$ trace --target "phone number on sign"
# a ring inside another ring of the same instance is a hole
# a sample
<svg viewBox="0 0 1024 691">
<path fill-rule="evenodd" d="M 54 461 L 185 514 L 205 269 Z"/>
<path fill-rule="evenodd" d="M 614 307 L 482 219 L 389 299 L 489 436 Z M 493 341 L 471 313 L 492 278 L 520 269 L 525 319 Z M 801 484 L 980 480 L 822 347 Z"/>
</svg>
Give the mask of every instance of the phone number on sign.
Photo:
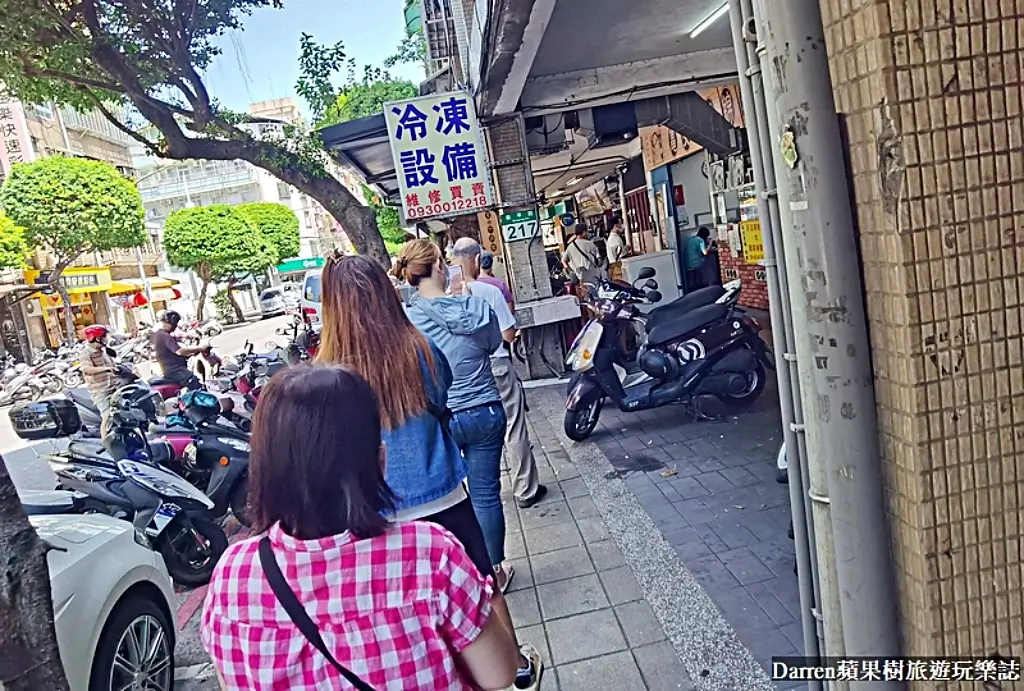
<svg viewBox="0 0 1024 691">
<path fill-rule="evenodd" d="M 459 211 L 471 209 L 483 208 L 487 206 L 487 200 L 486 196 L 476 196 L 478 197 L 456 199 L 449 201 L 420 206 L 410 207 L 407 212 L 407 218 L 413 219 L 439 215 L 455 211 Z"/>
</svg>

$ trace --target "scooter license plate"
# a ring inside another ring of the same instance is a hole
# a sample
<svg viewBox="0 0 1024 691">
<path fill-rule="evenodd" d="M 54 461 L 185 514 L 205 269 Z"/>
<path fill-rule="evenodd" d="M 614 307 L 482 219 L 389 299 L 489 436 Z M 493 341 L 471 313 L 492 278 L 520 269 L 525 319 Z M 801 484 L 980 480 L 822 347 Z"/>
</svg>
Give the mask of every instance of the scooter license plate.
<svg viewBox="0 0 1024 691">
<path fill-rule="evenodd" d="M 155 538 L 162 534 L 167 527 L 174 519 L 180 511 L 179 507 L 169 504 L 162 504 L 155 513 L 146 531 L 149 536 Z"/>
</svg>

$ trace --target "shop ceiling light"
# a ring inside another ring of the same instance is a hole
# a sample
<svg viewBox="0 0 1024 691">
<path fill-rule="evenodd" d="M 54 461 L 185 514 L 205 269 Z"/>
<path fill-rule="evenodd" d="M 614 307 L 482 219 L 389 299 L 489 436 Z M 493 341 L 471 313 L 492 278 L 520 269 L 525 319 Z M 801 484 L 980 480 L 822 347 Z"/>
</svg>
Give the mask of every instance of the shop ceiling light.
<svg viewBox="0 0 1024 691">
<path fill-rule="evenodd" d="M 555 190 L 552 194 L 553 198 L 561 195 L 564 194 L 564 190 L 560 189 L 559 190 Z"/>
<path fill-rule="evenodd" d="M 725 15 L 728 11 L 728 3 L 723 3 L 722 5 L 709 15 L 702 21 L 690 32 L 689 36 L 691 39 L 695 38 L 709 28 L 712 24 Z"/>
<path fill-rule="evenodd" d="M 567 187 L 571 187 L 577 184 L 583 180 L 583 178 L 578 176 L 571 178 L 567 183 Z"/>
</svg>

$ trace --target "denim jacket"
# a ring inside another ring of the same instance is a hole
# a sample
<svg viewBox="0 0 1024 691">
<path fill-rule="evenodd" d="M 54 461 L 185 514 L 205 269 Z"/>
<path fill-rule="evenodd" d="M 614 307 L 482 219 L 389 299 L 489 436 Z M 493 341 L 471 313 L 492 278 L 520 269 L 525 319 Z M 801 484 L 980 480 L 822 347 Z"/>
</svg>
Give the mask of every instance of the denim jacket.
<svg viewBox="0 0 1024 691">
<path fill-rule="evenodd" d="M 390 430 L 381 430 L 386 453 L 385 477 L 388 485 L 398 497 L 397 510 L 412 508 L 441 498 L 454 491 L 467 476 L 467 465 L 451 435 L 435 414 L 425 411 L 419 415 L 408 419 L 400 426 Z M 443 353 L 428 338 L 435 363 L 433 373 L 428 367 L 425 359 L 421 354 L 420 362 L 428 399 L 435 410 L 445 410 L 448 390 L 452 382 L 452 371 Z"/>
</svg>

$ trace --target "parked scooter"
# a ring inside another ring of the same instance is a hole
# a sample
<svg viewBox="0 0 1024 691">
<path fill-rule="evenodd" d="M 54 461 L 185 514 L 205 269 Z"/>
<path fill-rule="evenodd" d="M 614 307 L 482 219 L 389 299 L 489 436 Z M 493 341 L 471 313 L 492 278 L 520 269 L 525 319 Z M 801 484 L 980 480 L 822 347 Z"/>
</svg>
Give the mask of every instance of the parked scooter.
<svg viewBox="0 0 1024 691">
<path fill-rule="evenodd" d="M 152 543 L 153 548 L 163 556 L 168 571 L 177 584 L 189 586 L 207 584 L 219 558 L 228 545 L 223 530 L 213 519 L 214 502 L 179 476 L 159 467 L 158 463 L 170 461 L 170 444 L 148 442 L 140 428 L 156 416 L 152 391 L 132 384 L 120 391 L 112 412 L 114 431 L 100 444 L 83 441 L 72 442 L 66 451 L 45 456 L 58 478 L 57 490 L 69 490 L 84 496 L 72 495 L 64 508 L 69 512 L 109 514 L 132 522 Z M 71 437 L 81 425 L 75 405 L 62 398 L 17 406 L 8 413 L 15 431 L 21 439 L 33 440 Z"/>
<path fill-rule="evenodd" d="M 688 405 L 695 418 L 709 419 L 699 408 L 699 397 L 711 395 L 733 408 L 747 407 L 760 396 L 766 384 L 766 367 L 774 368 L 766 343 L 759 337 L 760 327 L 757 321 L 736 309 L 741 284 L 730 284 L 718 303 L 656 319 L 654 328 L 643 328 L 649 318 L 638 309 L 640 305 L 658 303 L 661 297 L 651 269 L 641 273 L 641 280 L 648 279 L 643 288 L 618 282 L 605 282 L 598 286 L 587 286 L 585 303 L 593 316 L 571 347 L 566 363 L 574 372 L 569 384 L 564 427 L 566 435 L 577 442 L 586 439 L 595 429 L 605 400 L 609 399 L 623 412 L 635 412 L 680 402 Z M 646 334 L 646 341 L 638 350 L 635 369 L 625 356 L 619 342 L 622 326 L 633 324 Z"/>
<path fill-rule="evenodd" d="M 37 400 L 48 393 L 58 393 L 63 387 L 63 383 L 53 373 L 53 367 L 52 360 L 42 362 L 34 367 L 27 367 L 17 372 L 15 376 L 0 389 L 0 407 L 8 406 L 20 402 L 31 400 Z"/>
</svg>

